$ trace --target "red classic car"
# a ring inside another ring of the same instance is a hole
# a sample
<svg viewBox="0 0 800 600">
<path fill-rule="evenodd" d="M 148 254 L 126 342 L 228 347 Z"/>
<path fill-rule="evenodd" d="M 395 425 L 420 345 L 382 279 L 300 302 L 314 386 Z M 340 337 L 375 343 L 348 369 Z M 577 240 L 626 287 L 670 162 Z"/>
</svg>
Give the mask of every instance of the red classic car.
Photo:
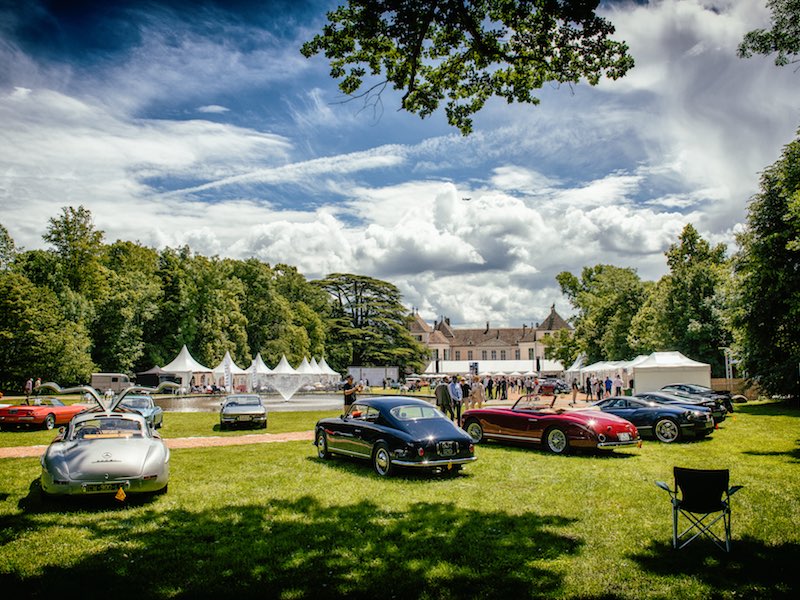
<svg viewBox="0 0 800 600">
<path fill-rule="evenodd" d="M 523 396 L 511 407 L 493 407 L 468 410 L 463 414 L 463 427 L 476 444 L 484 440 L 493 440 L 541 444 L 543 448 L 558 454 L 566 453 L 572 448 L 606 449 L 640 444 L 640 437 L 635 425 L 622 418 L 597 412 L 573 411 L 552 408 L 548 405 L 543 405 L 531 397 Z"/>
<path fill-rule="evenodd" d="M 13 405 L 0 408 L 0 427 L 6 427 L 12 425 L 31 425 L 42 426 L 46 429 L 52 429 L 56 426 L 67 424 L 73 416 L 88 408 L 85 404 L 78 404 L 67 405 L 56 398 L 42 397 L 30 399 L 30 404 Z"/>
</svg>

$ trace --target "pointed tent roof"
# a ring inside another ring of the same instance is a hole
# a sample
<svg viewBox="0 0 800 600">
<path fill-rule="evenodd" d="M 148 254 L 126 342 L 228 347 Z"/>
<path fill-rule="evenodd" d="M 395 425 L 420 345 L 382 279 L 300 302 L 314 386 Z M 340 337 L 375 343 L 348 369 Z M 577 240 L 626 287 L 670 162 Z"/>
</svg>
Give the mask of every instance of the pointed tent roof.
<svg viewBox="0 0 800 600">
<path fill-rule="evenodd" d="M 163 369 L 156 365 L 150 369 L 146 371 L 135 373 L 138 375 L 159 375 L 168 374 Z"/>
<path fill-rule="evenodd" d="M 292 374 L 297 373 L 295 369 L 291 367 L 286 358 L 284 354 L 276 367 L 272 368 L 272 373 L 277 374 Z"/>
<path fill-rule="evenodd" d="M 312 357 L 310 363 L 311 368 L 313 373 L 316 374 L 323 374 L 322 370 L 321 369 L 315 358 L 316 357 Z"/>
<path fill-rule="evenodd" d="M 324 374 L 335 375 L 341 375 L 331 368 L 323 357 L 319 362 L 319 366 L 321 370 Z"/>
<path fill-rule="evenodd" d="M 222 360 L 213 370 L 214 373 L 223 373 L 225 370 L 225 366 L 227 362 L 230 366 L 230 371 L 232 375 L 246 374 L 248 372 L 246 370 L 239 367 L 233 360 L 231 356 L 229 351 L 226 352 Z"/>
<path fill-rule="evenodd" d="M 268 374 L 272 372 L 272 371 L 264 362 L 259 352 L 253 360 L 247 370 L 248 372 L 256 374 Z"/>
<path fill-rule="evenodd" d="M 212 370 L 196 361 L 189 352 L 186 345 L 184 344 L 181 350 L 174 360 L 163 367 L 163 371 L 167 373 L 178 373 L 201 372 L 211 372 Z"/>
<path fill-rule="evenodd" d="M 304 374 L 315 374 L 309 362 L 305 356 L 296 369 L 295 368 L 296 372 Z"/>
</svg>

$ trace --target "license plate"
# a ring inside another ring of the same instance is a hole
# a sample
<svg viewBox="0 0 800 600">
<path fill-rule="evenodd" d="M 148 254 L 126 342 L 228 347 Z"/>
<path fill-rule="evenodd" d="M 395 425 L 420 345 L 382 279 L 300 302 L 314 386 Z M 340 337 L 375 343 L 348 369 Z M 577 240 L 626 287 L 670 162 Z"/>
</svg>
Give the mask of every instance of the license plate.
<svg viewBox="0 0 800 600">
<path fill-rule="evenodd" d="M 457 453 L 457 442 L 440 442 L 437 449 L 440 456 L 451 456 Z"/>
<path fill-rule="evenodd" d="M 629 433 L 625 432 L 621 432 L 620 434 L 619 432 L 618 439 L 621 441 L 630 441 L 631 438 Z"/>
<path fill-rule="evenodd" d="M 97 484 L 86 484 L 82 486 L 85 492 L 110 492 L 115 491 L 122 486 L 124 488 L 128 486 L 118 483 L 99 483 Z"/>
<path fill-rule="evenodd" d="M 249 421 L 251 420 L 251 416 L 249 415 L 239 415 L 238 418 L 239 421 Z"/>
</svg>

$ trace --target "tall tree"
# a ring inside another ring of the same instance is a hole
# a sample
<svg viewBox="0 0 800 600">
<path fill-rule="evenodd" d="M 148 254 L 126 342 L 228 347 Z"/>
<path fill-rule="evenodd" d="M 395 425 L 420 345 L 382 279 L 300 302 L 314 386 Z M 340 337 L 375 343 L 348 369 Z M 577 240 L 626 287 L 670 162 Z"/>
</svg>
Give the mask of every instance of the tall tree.
<svg viewBox="0 0 800 600">
<path fill-rule="evenodd" d="M 570 329 L 562 329 L 557 331 L 552 335 L 546 336 L 542 341 L 545 351 L 545 358 L 559 361 L 567 368 L 574 363 L 580 353 L 580 345 Z"/>
<path fill-rule="evenodd" d="M 332 78 L 341 80 L 338 87 L 347 95 L 357 94 L 375 107 L 380 106 L 380 94 L 388 85 L 403 92 L 401 107 L 424 118 L 433 113 L 444 99 L 448 122 L 466 135 L 472 131 L 472 116 L 494 95 L 511 102 L 539 103 L 533 92 L 548 83 L 577 83 L 583 79 L 595 86 L 603 76 L 615 79 L 623 76 L 634 65 L 625 42 L 612 41 L 613 25 L 595 13 L 600 0 L 350 0 L 330 13 L 322 32 L 303 45 L 301 51 L 307 57 L 323 52 L 330 61 Z"/>
<path fill-rule="evenodd" d="M 738 238 L 739 249 L 734 258 L 734 281 L 730 315 L 735 337 L 735 351 L 745 372 L 768 394 L 800 394 L 798 371 L 800 367 L 800 136 L 785 147 L 780 158 L 762 173 L 759 192 L 750 200 L 746 229 Z"/>
<path fill-rule="evenodd" d="M 90 357 L 90 337 L 82 324 L 69 321 L 63 316 L 58 298 L 51 290 L 35 285 L 22 275 L 11 271 L 0 271 L 0 388 L 21 390 L 25 380 L 30 377 L 39 377 L 66 385 L 88 383 L 94 367 Z"/>
<path fill-rule="evenodd" d="M 18 252 L 14 241 L 5 226 L 0 223 L 0 270 L 4 270 L 8 269 L 15 259 Z"/>
<path fill-rule="evenodd" d="M 584 268 L 580 279 L 568 272 L 562 272 L 557 277 L 561 290 L 578 312 L 574 318 L 575 324 L 575 337 L 581 351 L 585 353 L 590 362 L 602 360 L 627 360 L 633 358 L 635 354 L 628 341 L 628 335 L 633 318 L 641 306 L 645 295 L 646 286 L 633 269 L 616 267 L 611 265 L 598 265 Z"/>
<path fill-rule="evenodd" d="M 129 241 L 119 241 L 105 248 L 104 257 L 108 280 L 107 293 L 95 301 L 96 315 L 92 325 L 93 349 L 93 359 L 102 371 L 131 373 L 135 370 L 152 366 L 141 364 L 144 348 L 144 333 L 151 325 L 158 311 L 157 302 L 161 292 L 159 280 L 154 277 L 158 262 L 158 253 L 154 250 Z"/>
<path fill-rule="evenodd" d="M 368 366 L 396 365 L 413 369 L 423 368 L 428 350 L 412 337 L 407 325 L 407 311 L 401 303 L 399 290 L 393 284 L 365 276 L 335 273 L 315 283 L 331 295 L 334 303 L 334 310 L 330 328 L 333 339 L 348 346 L 350 350 L 349 364 Z M 348 365 L 335 365 L 339 370 Z"/>
<path fill-rule="evenodd" d="M 776 53 L 775 65 L 782 66 L 800 61 L 800 5 L 800 0 L 767 0 L 767 6 L 771 12 L 771 29 L 756 29 L 747 33 L 738 48 L 738 55 L 742 58 L 749 58 L 755 54 L 768 55 Z"/>
<path fill-rule="evenodd" d="M 63 207 L 61 217 L 49 219 L 49 226 L 42 238 L 52 245 L 62 267 L 62 272 L 68 285 L 72 290 L 89 298 L 102 296 L 104 279 L 100 271 L 100 260 L 102 255 L 104 233 L 95 228 L 90 211 L 82 206 L 77 207 Z"/>
</svg>

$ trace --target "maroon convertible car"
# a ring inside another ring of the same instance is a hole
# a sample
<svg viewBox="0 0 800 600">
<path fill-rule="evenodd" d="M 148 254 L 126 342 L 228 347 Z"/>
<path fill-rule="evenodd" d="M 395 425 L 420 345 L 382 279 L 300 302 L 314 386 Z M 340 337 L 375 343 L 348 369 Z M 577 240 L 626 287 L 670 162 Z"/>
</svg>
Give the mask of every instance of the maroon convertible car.
<svg viewBox="0 0 800 600">
<path fill-rule="evenodd" d="M 633 424 L 619 417 L 594 411 L 566 411 L 543 405 L 533 397 L 523 396 L 511 407 L 492 407 L 468 410 L 463 414 L 463 426 L 474 442 L 492 440 L 541 444 L 543 448 L 558 454 L 568 453 L 571 448 L 606 449 L 640 444 L 639 433 Z"/>
</svg>

